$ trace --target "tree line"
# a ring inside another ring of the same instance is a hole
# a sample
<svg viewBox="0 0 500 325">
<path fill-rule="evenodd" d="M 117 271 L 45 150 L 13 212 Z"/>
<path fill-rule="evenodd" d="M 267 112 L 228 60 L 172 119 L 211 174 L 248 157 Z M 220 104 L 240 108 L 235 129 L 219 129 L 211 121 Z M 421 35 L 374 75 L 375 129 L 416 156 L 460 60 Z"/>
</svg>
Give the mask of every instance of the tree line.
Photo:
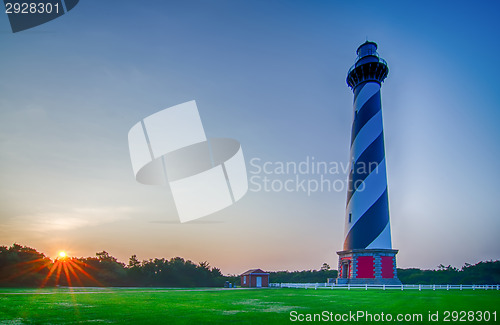
<svg viewBox="0 0 500 325">
<path fill-rule="evenodd" d="M 473 265 L 467 263 L 460 269 L 450 266 L 439 265 L 437 270 L 422 270 L 417 268 L 401 269 L 397 269 L 398 278 L 405 284 L 448 284 L 452 285 L 461 284 L 476 284 L 480 285 L 485 284 L 497 285 L 500 284 L 500 261 L 484 261 Z"/>
<path fill-rule="evenodd" d="M 14 244 L 10 246 L 0 246 L 0 287 L 7 287 L 86 286 L 123 286 L 156 287 L 222 287 L 226 281 L 239 285 L 241 280 L 238 275 L 224 276 L 218 268 L 210 266 L 208 262 L 197 263 L 178 257 L 168 259 L 164 258 L 158 258 L 140 261 L 135 254 L 131 256 L 127 264 L 120 262 L 106 251 L 98 252 L 95 257 L 75 258 L 68 257 L 52 260 L 36 250 L 30 247 Z M 479 262 L 475 265 L 467 264 L 460 269 L 449 266 L 440 265 L 436 270 L 404 269 L 398 269 L 398 277 L 405 284 L 500 284 L 500 261 Z M 288 283 L 325 283 L 329 277 L 335 279 L 337 275 L 337 270 L 331 270 L 328 264 L 324 263 L 319 270 L 291 271 L 270 272 L 270 282 Z"/>
<path fill-rule="evenodd" d="M 208 262 L 202 262 L 197 264 L 179 257 L 169 259 L 159 258 L 139 261 L 135 255 L 130 256 L 128 265 L 120 262 L 106 251 L 98 252 L 95 257 L 75 258 L 69 257 L 57 258 L 53 261 L 41 253 L 30 247 L 15 244 L 10 247 L 0 246 L 0 286 L 17 287 L 72 286 L 143 286 L 166 287 L 205 287 L 222 286 L 227 279 L 218 268 L 210 266 Z"/>
<path fill-rule="evenodd" d="M 329 265 L 327 263 L 323 263 L 323 264 L 319 270 L 290 271 L 284 271 L 270 272 L 270 282 L 281 283 L 323 283 L 327 282 L 327 279 L 335 279 L 337 276 L 337 270 L 331 270 Z"/>
</svg>

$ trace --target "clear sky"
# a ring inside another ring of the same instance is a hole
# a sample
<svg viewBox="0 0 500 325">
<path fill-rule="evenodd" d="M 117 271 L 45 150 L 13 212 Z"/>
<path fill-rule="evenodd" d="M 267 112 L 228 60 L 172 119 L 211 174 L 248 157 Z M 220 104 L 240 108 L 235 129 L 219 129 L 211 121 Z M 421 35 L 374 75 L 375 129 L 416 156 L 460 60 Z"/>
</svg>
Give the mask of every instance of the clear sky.
<svg viewBox="0 0 500 325">
<path fill-rule="evenodd" d="M 379 53 L 388 63 L 390 71 L 382 90 L 393 248 L 399 249 L 398 267 L 434 268 L 441 264 L 459 266 L 500 257 L 500 171 L 500 109 L 499 74 L 500 34 L 497 23 L 500 4 L 496 1 L 455 1 L 452 6 L 443 1 L 159 1 L 115 1 L 83 0 L 67 14 L 42 26 L 12 34 L 6 14 L 0 15 L 0 245 L 22 244 L 32 246 L 52 257 L 61 249 L 74 256 L 91 256 L 104 249 L 125 263 L 133 253 L 140 259 L 180 256 L 198 262 L 207 260 L 226 274 L 239 273 L 251 268 L 274 270 L 317 269 L 325 262 L 336 268 L 338 251 L 342 249 L 346 189 L 308 193 L 301 191 L 256 191 L 256 184 L 239 202 L 226 209 L 192 223 L 179 224 L 170 188 L 141 185 L 134 180 L 127 146 L 127 131 L 139 120 L 162 109 L 195 99 L 208 137 L 232 137 L 241 142 L 250 177 L 260 184 L 265 175 L 272 181 L 295 179 L 296 174 L 256 173 L 265 162 L 299 163 L 309 161 L 348 164 L 353 95 L 345 81 L 347 71 L 354 62 L 356 48 L 367 39 L 379 43 Z M 346 179 L 346 173 L 322 175 L 330 181 Z M 303 180 L 319 180 L 320 174 L 299 175 Z"/>
</svg>

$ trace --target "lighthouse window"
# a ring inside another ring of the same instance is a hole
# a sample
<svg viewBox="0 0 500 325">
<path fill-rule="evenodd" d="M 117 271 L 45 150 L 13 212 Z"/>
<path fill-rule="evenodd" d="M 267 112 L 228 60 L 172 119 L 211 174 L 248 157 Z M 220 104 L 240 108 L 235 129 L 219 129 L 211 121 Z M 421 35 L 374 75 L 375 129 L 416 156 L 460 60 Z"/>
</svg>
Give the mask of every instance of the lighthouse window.
<svg viewBox="0 0 500 325">
<path fill-rule="evenodd" d="M 352 213 L 349 213 L 349 215 L 348 219 L 349 223 L 351 223 L 352 217 Z"/>
</svg>

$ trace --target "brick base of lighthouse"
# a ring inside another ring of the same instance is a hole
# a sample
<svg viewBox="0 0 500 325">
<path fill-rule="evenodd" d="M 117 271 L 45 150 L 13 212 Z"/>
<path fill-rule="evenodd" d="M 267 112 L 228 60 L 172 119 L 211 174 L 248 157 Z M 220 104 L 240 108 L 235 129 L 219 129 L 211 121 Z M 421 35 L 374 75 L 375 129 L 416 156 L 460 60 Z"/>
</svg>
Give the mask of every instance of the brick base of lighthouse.
<svg viewBox="0 0 500 325">
<path fill-rule="evenodd" d="M 356 249 L 336 252 L 339 256 L 337 284 L 344 284 L 363 285 L 367 284 L 382 285 L 400 285 L 401 283 L 397 276 L 396 263 L 396 255 L 399 250 L 387 249 Z"/>
</svg>

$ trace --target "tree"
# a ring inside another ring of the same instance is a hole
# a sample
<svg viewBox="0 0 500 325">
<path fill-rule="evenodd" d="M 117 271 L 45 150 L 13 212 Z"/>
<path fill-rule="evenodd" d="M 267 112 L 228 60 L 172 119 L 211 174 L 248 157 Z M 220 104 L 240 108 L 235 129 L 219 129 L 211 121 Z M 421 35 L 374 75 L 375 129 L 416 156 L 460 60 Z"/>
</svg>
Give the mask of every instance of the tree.
<svg viewBox="0 0 500 325">
<path fill-rule="evenodd" d="M 99 284 L 105 286 L 119 286 L 127 284 L 127 274 L 124 263 L 118 262 L 116 258 L 112 256 L 106 251 L 96 253 L 96 257 L 92 257 L 77 259 L 82 263 L 84 271 L 88 273 L 94 281 L 94 285 Z"/>
<path fill-rule="evenodd" d="M 128 266 L 129 268 L 138 267 L 141 265 L 141 262 L 138 260 L 136 255 L 135 254 L 133 255 L 129 258 L 129 262 Z"/>
<path fill-rule="evenodd" d="M 0 246 L 0 286 L 41 286 L 48 274 L 50 269 L 53 265 L 51 260 L 43 254 L 30 247 L 20 245 L 15 243 L 10 247 Z"/>
</svg>

